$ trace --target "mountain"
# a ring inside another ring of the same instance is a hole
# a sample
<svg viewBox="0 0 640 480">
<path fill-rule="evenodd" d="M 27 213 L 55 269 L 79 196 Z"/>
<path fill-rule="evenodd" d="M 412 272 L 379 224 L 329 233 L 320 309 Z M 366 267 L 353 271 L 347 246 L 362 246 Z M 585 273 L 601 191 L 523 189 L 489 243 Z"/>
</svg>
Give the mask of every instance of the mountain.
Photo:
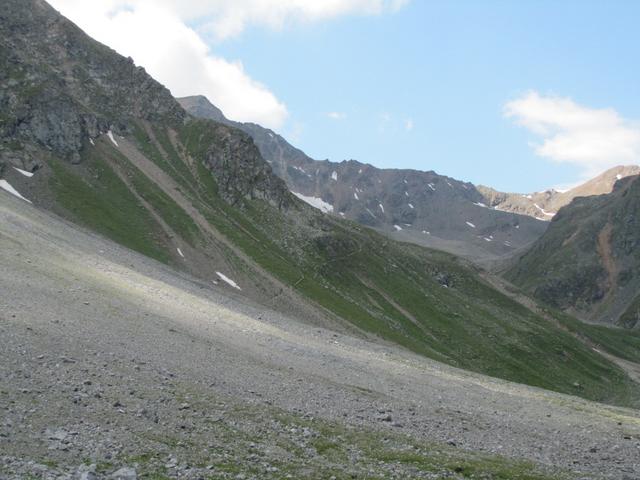
<svg viewBox="0 0 640 480">
<path fill-rule="evenodd" d="M 255 124 L 229 121 L 221 111 L 202 96 L 178 99 L 182 106 L 193 116 L 215 120 L 240 129 L 250 135 L 276 175 L 283 179 L 294 194 L 311 205 L 335 216 L 346 218 L 375 229 L 394 239 L 440 249 L 478 261 L 490 260 L 511 255 L 530 244 L 543 233 L 547 225 L 524 215 L 513 214 L 488 207 L 485 197 L 474 185 L 435 173 L 412 170 L 382 169 L 353 160 L 340 162 L 320 161 L 312 159 L 274 132 Z"/>
<path fill-rule="evenodd" d="M 559 318 L 519 301 L 512 291 L 496 285 L 484 270 L 449 254 L 394 240 L 339 215 L 328 215 L 298 199 L 264 159 L 251 136 L 229 124 L 191 117 L 170 95 L 167 90 L 130 61 L 91 39 L 42 0 L 8 0 L 0 16 L 1 163 L 0 200 L 4 205 L 11 193 L 84 229 L 153 259 L 155 267 L 177 277 L 193 279 L 200 290 L 238 299 L 245 306 L 294 318 L 309 337 L 317 327 L 325 327 L 362 338 L 393 344 L 416 354 L 468 370 L 596 400 L 634 406 L 640 398 L 638 387 L 621 367 L 583 342 L 570 318 Z M 458 218 L 477 222 L 466 227 L 482 235 L 485 225 L 502 225 L 503 230 L 484 240 L 488 245 L 517 232 L 533 231 L 546 223 L 473 205 L 476 193 L 470 186 L 428 173 L 420 178 L 433 179 L 424 186 L 403 172 L 376 171 L 369 178 L 376 193 L 375 177 L 402 188 L 384 198 L 427 195 L 444 209 L 446 199 L 459 205 Z M 592 331 L 592 341 L 609 354 L 636 362 L 634 350 L 626 348 L 617 333 Z M 354 162 L 345 162 L 335 176 L 328 161 L 323 174 L 334 192 L 341 192 L 331 182 L 347 184 L 358 174 Z M 109 297 L 108 285 L 119 287 L 115 277 L 99 290 Z M 83 290 L 81 275 L 76 284 L 59 286 Z M 100 247 L 85 245 L 88 250 L 100 256 Z M 89 253 L 85 259 L 90 264 L 95 258 Z M 113 274 L 123 267 L 115 264 Z"/>
<path fill-rule="evenodd" d="M 489 187 L 479 186 L 478 189 L 484 197 L 484 202 L 493 209 L 531 216 L 540 220 L 550 221 L 559 209 L 569 204 L 574 198 L 611 193 L 616 182 L 621 179 L 626 177 L 640 174 L 640 166 L 632 165 L 630 166 L 620 166 L 612 168 L 592 179 L 567 191 L 550 190 L 528 194 L 506 193 L 497 191 Z"/>
<path fill-rule="evenodd" d="M 640 176 L 625 177 L 621 176 L 611 193 L 574 199 L 568 206 L 561 208 L 552 221 L 548 230 L 506 273 L 506 277 L 533 295 L 547 303 L 575 314 L 587 320 L 632 327 L 640 325 L 640 221 L 637 216 L 640 211 Z"/>
<path fill-rule="evenodd" d="M 640 473 L 637 458 L 640 413 L 470 373 L 434 361 L 389 343 L 384 344 L 309 325 L 206 286 L 200 281 L 0 192 L 0 339 L 0 406 L 0 477 L 4 480 L 47 479 L 249 479 L 258 480 L 352 478 L 471 478 L 525 480 L 584 478 L 622 479 Z"/>
</svg>

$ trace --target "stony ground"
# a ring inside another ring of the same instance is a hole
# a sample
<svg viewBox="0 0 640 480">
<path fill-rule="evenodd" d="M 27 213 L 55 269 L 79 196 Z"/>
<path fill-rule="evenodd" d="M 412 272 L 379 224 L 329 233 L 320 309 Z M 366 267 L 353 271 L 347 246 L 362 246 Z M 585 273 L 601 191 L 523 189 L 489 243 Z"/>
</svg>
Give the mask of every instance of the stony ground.
<svg viewBox="0 0 640 480">
<path fill-rule="evenodd" d="M 393 347 L 316 328 L 248 304 L 221 285 L 203 284 L 83 231 L 0 192 L 0 478 L 137 478 L 403 478 L 589 478 L 640 479 L 640 412 L 606 406 L 457 370 Z"/>
</svg>

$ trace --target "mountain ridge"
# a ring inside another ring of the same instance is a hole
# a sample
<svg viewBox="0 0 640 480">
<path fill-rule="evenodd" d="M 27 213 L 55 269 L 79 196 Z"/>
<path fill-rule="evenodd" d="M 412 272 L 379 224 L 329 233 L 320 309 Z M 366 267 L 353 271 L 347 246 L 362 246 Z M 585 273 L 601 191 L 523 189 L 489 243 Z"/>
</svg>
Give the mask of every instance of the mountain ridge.
<svg viewBox="0 0 640 480">
<path fill-rule="evenodd" d="M 640 175 L 617 179 L 612 193 L 593 196 L 575 198 L 570 204 L 560 209 L 546 233 L 505 272 L 506 277 L 538 298 L 554 306 L 573 313 L 586 320 L 621 325 L 632 328 L 639 325 L 640 315 L 638 308 L 640 295 L 640 259 L 637 254 L 637 249 L 640 244 L 640 228 L 636 214 L 640 209 Z"/>
<path fill-rule="evenodd" d="M 613 167 L 591 179 L 570 189 L 562 191 L 553 189 L 528 194 L 500 192 L 490 187 L 479 185 L 478 190 L 484 195 L 486 204 L 496 209 L 528 215 L 540 220 L 549 221 L 555 216 L 559 209 L 569 204 L 574 198 L 581 197 L 599 195 L 612 192 L 616 182 L 623 178 L 640 174 L 640 166 L 634 165 Z"/>
<path fill-rule="evenodd" d="M 112 65 L 131 65 L 111 50 L 104 50 L 39 0 L 12 3 L 14 8 L 4 12 L 0 42 L 15 45 L 20 69 L 42 73 L 56 95 L 69 100 L 60 108 L 72 118 L 82 118 L 89 106 L 111 110 L 109 116 L 98 111 L 90 115 L 121 123 L 94 136 L 78 122 L 71 122 L 60 138 L 62 149 L 49 148 L 31 127 L 5 139 L 22 141 L 22 148 L 2 151 L 3 181 L 36 205 L 201 281 L 201 288 L 225 292 L 288 315 L 309 326 L 323 326 L 394 344 L 418 354 L 465 369 L 570 394 L 625 405 L 638 402 L 637 387 L 623 370 L 579 340 L 569 319 L 555 320 L 523 306 L 484 280 L 482 271 L 466 260 L 441 252 L 394 240 L 350 220 L 324 214 L 295 197 L 267 163 L 249 135 L 231 126 L 186 115 L 159 84 L 133 66 L 125 67 L 121 84 Z M 34 32 L 51 24 L 70 29 L 77 38 L 59 51 L 30 34 L 28 42 L 13 39 L 32 27 Z M 19 118 L 34 118 L 51 108 L 52 119 L 60 117 L 57 105 L 49 103 L 49 90 L 21 104 L 23 111 L 7 110 L 10 125 Z M 73 50 L 79 79 L 89 70 L 94 77 L 112 79 L 101 87 L 99 82 L 88 82 L 88 91 L 82 91 L 80 79 L 64 80 L 68 72 L 57 68 Z M 152 85 L 148 104 L 136 110 L 120 104 L 110 93 L 134 94 L 144 85 Z M 634 354 L 620 348 L 618 335 L 593 333 L 607 351 L 616 352 L 633 362 Z M 6 95 L 20 97 L 31 84 L 28 76 L 7 80 Z M 450 188 L 442 177 L 431 186 L 412 185 L 433 198 Z M 38 152 L 38 169 L 18 171 L 34 152 Z M 464 196 L 464 207 L 491 215 L 505 215 L 471 203 Z M 404 199 L 413 179 L 400 177 L 398 196 Z M 107 57 L 101 64 L 92 64 L 90 57 L 97 48 Z M 145 112 L 156 103 L 166 104 L 158 118 Z M 56 138 L 54 126 L 47 124 L 45 139 Z M 131 86 L 132 67 L 141 82 Z M 87 105 L 73 98 L 97 98 Z M 325 173 L 333 183 L 333 171 L 330 165 Z M 33 17 L 33 9 L 41 9 L 39 15 L 52 18 Z M 352 162 L 344 170 L 360 168 Z M 483 229 L 480 223 L 466 229 Z M 77 150 L 78 158 L 68 152 Z"/>
<path fill-rule="evenodd" d="M 291 190 L 300 198 L 325 212 L 346 218 L 376 229 L 393 238 L 447 251 L 479 261 L 493 260 L 511 255 L 527 246 L 541 235 L 547 226 L 527 216 L 496 210 L 485 204 L 485 197 L 474 185 L 428 171 L 405 169 L 382 169 L 354 160 L 335 162 L 313 159 L 291 145 L 281 135 L 255 124 L 235 122 L 226 118 L 221 110 L 213 105 L 203 95 L 177 99 L 191 115 L 218 121 L 239 128 L 250 135 L 276 175 L 283 179 Z"/>
</svg>

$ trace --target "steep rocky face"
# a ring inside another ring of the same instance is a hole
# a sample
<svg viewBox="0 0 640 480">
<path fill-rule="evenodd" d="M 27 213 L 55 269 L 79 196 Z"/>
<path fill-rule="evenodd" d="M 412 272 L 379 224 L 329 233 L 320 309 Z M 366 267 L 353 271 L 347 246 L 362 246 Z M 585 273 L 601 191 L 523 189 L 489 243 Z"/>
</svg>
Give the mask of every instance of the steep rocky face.
<svg viewBox="0 0 640 480">
<path fill-rule="evenodd" d="M 571 204 L 561 209 L 551 223 L 549 229 L 519 261 L 507 271 L 505 276 L 548 304 L 574 312 L 585 318 L 610 323 L 618 322 L 630 327 L 638 324 L 637 299 L 640 289 L 640 201 L 640 176 L 632 176 L 617 181 L 613 192 L 605 195 L 576 198 Z"/>
<path fill-rule="evenodd" d="M 558 191 L 553 189 L 542 192 L 537 192 L 529 194 L 507 193 L 497 191 L 489 187 L 479 186 L 478 189 L 483 196 L 486 204 L 496 209 L 531 216 L 540 220 L 550 221 L 560 208 L 569 204 L 574 198 L 588 196 L 605 194 L 612 192 L 614 186 L 617 181 L 626 177 L 640 174 L 640 166 L 632 165 L 615 167 L 578 186 L 566 191 Z"/>
<path fill-rule="evenodd" d="M 132 118 L 164 122 L 176 126 L 182 124 L 185 114 L 167 89 L 147 75 L 143 69 L 134 65 L 133 61 L 114 54 L 112 50 L 88 37 L 72 23 L 60 15 L 43 0 L 5 0 L 0 11 L 0 126 L 0 156 L 31 170 L 37 167 L 37 157 L 33 147 L 41 147 L 75 163 L 80 161 L 80 152 L 88 141 L 111 129 L 119 133 L 129 132 Z"/>
<path fill-rule="evenodd" d="M 190 120 L 190 130 L 197 132 L 200 137 L 199 141 L 208 141 L 208 147 L 203 153 L 204 164 L 209 168 L 216 180 L 219 195 L 230 204 L 237 204 L 245 198 L 265 200 L 280 209 L 290 207 L 293 198 L 283 181 L 274 175 L 270 167 L 261 156 L 259 151 L 249 135 L 237 129 L 221 124 L 213 124 L 207 121 Z"/>
<path fill-rule="evenodd" d="M 193 116 L 207 118 L 239 128 L 249 134 L 274 171 L 299 198 L 329 214 L 350 219 L 383 232 L 393 238 L 445 250 L 477 260 L 486 260 L 510 255 L 537 239 L 546 230 L 546 223 L 515 213 L 501 211 L 486 204 L 486 198 L 473 184 L 456 180 L 430 171 L 381 169 L 353 160 L 340 162 L 320 161 L 312 159 L 274 132 L 255 124 L 234 122 L 227 119 L 221 111 L 201 95 L 177 100 Z"/>
</svg>

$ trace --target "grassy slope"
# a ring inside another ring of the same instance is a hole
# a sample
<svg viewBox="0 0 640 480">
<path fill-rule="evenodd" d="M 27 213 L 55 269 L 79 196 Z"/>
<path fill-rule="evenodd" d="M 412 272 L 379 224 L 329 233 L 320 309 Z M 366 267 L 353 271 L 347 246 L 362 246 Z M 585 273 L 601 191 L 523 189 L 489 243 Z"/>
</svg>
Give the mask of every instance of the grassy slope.
<svg viewBox="0 0 640 480">
<path fill-rule="evenodd" d="M 640 390 L 620 369 L 591 350 L 569 333 L 530 311 L 488 285 L 468 266 L 450 255 L 392 241 L 356 224 L 332 219 L 305 209 L 285 215 L 261 201 L 248 201 L 240 208 L 232 208 L 218 197 L 215 179 L 200 161 L 212 140 L 208 136 L 207 122 L 197 121 L 185 126 L 180 135 L 180 152 L 175 150 L 165 130 L 154 128 L 152 139 L 142 127 L 136 131 L 135 139 L 144 153 L 177 181 L 196 207 L 218 230 L 265 269 L 312 301 L 362 329 L 429 357 L 470 370 L 591 399 L 626 405 L 633 404 L 640 398 Z M 75 205 L 87 203 L 85 197 L 101 193 L 75 187 L 58 190 L 62 204 L 74 209 L 81 221 L 123 244 L 161 260 L 171 253 L 160 244 L 144 242 L 155 228 L 153 220 L 139 205 L 128 209 L 125 222 L 110 207 L 109 194 L 91 200 L 97 206 L 78 210 Z M 154 204 L 156 212 L 189 243 L 197 241 L 198 233 L 187 216 L 134 167 L 120 158 L 140 195 Z M 112 188 L 123 201 L 127 198 L 117 180 L 104 173 L 110 180 L 104 188 Z M 111 220 L 108 229 L 90 219 L 103 217 Z M 197 162 L 191 168 L 181 160 L 186 152 Z M 149 229 L 130 230 L 130 220 Z M 90 159 L 104 170 L 106 164 L 98 159 Z M 597 338 L 608 341 L 604 332 L 596 332 Z"/>
</svg>

